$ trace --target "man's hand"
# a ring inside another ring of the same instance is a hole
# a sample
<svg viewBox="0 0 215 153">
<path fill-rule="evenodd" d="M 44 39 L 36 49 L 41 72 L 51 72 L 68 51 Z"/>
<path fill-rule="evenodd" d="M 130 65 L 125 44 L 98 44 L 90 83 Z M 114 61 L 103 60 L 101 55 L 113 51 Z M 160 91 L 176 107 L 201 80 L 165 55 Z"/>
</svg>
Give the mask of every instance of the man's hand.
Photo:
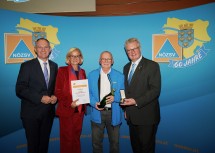
<svg viewBox="0 0 215 153">
<path fill-rule="evenodd" d="M 57 97 L 54 95 L 52 95 L 51 98 L 51 104 L 55 104 L 57 101 Z"/>
<path fill-rule="evenodd" d="M 119 105 L 126 106 L 136 105 L 136 101 L 132 98 L 128 98 L 130 99 L 124 99 L 124 102 Z"/>
<path fill-rule="evenodd" d="M 100 105 L 100 102 L 97 102 L 95 106 L 96 109 L 100 111 L 104 109 L 105 108 L 99 108 L 98 105 Z"/>
<path fill-rule="evenodd" d="M 50 97 L 46 95 L 42 97 L 41 101 L 43 104 L 47 104 L 51 103 L 52 100 L 51 97 Z"/>
<path fill-rule="evenodd" d="M 111 104 L 114 100 L 114 96 L 108 96 L 106 99 L 106 104 Z"/>
</svg>

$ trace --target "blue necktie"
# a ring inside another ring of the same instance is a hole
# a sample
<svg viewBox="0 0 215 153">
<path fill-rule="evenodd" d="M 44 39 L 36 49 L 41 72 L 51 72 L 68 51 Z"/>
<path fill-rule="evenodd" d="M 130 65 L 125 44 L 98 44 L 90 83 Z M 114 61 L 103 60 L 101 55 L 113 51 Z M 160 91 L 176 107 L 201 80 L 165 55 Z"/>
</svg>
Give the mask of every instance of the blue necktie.
<svg viewBox="0 0 215 153">
<path fill-rule="evenodd" d="M 132 66 L 128 79 L 128 83 L 130 84 L 134 71 L 135 65 L 137 64 L 132 64 Z"/>
<path fill-rule="evenodd" d="M 49 78 L 48 74 L 47 63 L 46 62 L 42 64 L 44 64 L 44 75 L 47 87 L 48 87 L 48 82 Z"/>
</svg>

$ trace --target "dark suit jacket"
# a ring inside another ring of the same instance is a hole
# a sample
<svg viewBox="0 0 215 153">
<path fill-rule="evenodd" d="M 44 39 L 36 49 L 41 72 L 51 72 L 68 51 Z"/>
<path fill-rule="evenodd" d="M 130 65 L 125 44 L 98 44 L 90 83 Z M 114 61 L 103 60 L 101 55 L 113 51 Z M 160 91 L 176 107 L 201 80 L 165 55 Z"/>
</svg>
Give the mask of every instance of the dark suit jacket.
<svg viewBox="0 0 215 153">
<path fill-rule="evenodd" d="M 128 75 L 131 62 L 127 63 L 124 67 L 123 74 L 124 72 L 125 78 L 125 90 L 126 98 L 134 98 L 137 104 L 137 106 L 131 106 L 125 107 L 126 114 L 127 118 L 128 121 L 135 125 L 147 125 L 158 124 L 160 120 L 160 110 L 158 98 L 159 98 L 161 87 L 161 82 L 160 69 L 158 63 L 155 62 L 147 59 L 143 57 L 139 64 L 138 65 L 133 75 L 130 85 L 128 85 Z"/>
<path fill-rule="evenodd" d="M 22 63 L 20 69 L 16 85 L 16 92 L 17 96 L 21 99 L 21 118 L 39 118 L 44 116 L 42 115 L 49 115 L 54 117 L 55 109 L 55 105 L 51 104 L 43 104 L 41 101 L 43 95 L 48 95 L 50 96 L 54 94 L 54 90 L 56 77 L 58 68 L 57 64 L 49 60 L 50 72 L 50 76 L 48 88 L 47 87 L 45 81 L 45 80 L 42 69 L 39 62 L 37 58 L 36 58 L 29 61 Z"/>
</svg>

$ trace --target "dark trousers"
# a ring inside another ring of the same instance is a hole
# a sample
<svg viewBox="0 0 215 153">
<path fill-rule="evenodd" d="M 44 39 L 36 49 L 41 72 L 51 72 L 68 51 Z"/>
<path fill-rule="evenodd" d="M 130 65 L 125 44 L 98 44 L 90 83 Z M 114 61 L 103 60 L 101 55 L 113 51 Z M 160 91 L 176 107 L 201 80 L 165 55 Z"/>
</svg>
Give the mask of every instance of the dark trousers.
<svg viewBox="0 0 215 153">
<path fill-rule="evenodd" d="M 131 143 L 132 149 L 134 153 L 155 153 L 155 146 L 156 134 L 158 125 L 134 125 L 130 123 L 129 124 L 130 139 Z"/>
<path fill-rule="evenodd" d="M 47 153 L 48 151 L 49 140 L 52 126 L 53 122 L 53 117 L 47 116 L 45 116 L 45 117 L 37 119 L 29 118 L 22 118 L 23 128 L 24 126 L 27 142 L 28 153 Z"/>
<path fill-rule="evenodd" d="M 119 153 L 119 133 L 120 125 L 114 126 L 111 125 L 112 120 L 111 113 L 112 115 L 112 111 L 110 110 L 106 111 L 101 111 L 101 124 L 96 123 L 92 122 L 91 121 L 92 134 L 93 152 L 94 153 L 103 153 L 103 145 L 104 131 L 105 127 L 106 127 L 109 140 L 110 147 L 110 153 Z"/>
</svg>

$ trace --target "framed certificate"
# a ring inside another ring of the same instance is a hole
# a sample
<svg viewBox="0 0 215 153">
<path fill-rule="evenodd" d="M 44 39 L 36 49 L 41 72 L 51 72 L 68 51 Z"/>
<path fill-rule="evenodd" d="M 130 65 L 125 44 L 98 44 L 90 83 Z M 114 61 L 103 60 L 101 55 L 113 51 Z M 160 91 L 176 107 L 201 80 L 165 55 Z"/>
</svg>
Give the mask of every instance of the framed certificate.
<svg viewBox="0 0 215 153">
<path fill-rule="evenodd" d="M 89 91 L 88 80 L 89 79 L 85 79 L 83 80 L 72 80 L 71 83 L 71 87 L 73 100 L 74 100 L 78 99 L 77 104 L 83 104 L 90 103 Z"/>
</svg>

